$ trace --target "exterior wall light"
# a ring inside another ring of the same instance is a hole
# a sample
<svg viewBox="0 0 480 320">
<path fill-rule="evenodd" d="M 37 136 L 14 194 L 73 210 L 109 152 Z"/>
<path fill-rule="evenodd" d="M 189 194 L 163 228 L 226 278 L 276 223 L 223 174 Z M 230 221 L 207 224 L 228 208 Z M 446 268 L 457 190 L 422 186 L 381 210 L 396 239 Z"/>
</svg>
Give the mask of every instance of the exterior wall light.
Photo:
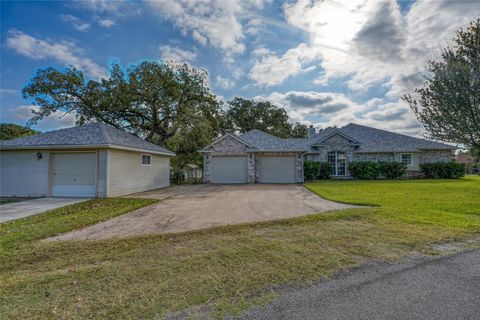
<svg viewBox="0 0 480 320">
<path fill-rule="evenodd" d="M 42 153 L 38 152 L 37 151 L 36 157 L 37 155 L 37 160 L 41 160 L 42 158 Z"/>
</svg>

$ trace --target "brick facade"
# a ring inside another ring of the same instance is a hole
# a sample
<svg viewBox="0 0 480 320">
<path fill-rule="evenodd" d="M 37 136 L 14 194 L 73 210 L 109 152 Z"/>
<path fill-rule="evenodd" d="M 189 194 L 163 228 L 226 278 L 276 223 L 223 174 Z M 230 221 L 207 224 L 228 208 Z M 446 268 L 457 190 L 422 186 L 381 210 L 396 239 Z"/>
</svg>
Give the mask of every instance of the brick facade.
<svg viewBox="0 0 480 320">
<path fill-rule="evenodd" d="M 247 152 L 247 146 L 233 137 L 227 136 L 208 148 L 206 153 L 204 153 L 204 182 L 208 183 L 211 182 L 212 168 L 212 156 L 241 156 L 245 155 L 247 158 L 247 177 L 248 183 L 260 183 L 260 156 L 296 156 L 296 183 L 303 183 L 303 158 L 301 153 L 291 152 Z"/>
<path fill-rule="evenodd" d="M 348 171 L 348 164 L 357 161 L 367 161 L 386 162 L 399 161 L 399 157 L 400 153 L 389 152 L 381 153 L 355 153 L 355 146 L 352 146 L 348 139 L 338 134 L 336 134 L 331 137 L 321 142 L 317 153 L 310 153 L 304 157 L 306 158 L 316 159 L 314 161 L 327 162 L 327 154 L 331 151 L 340 151 L 345 152 L 347 164 L 346 165 L 347 170 L 346 177 L 351 177 Z M 423 163 L 440 162 L 445 162 L 453 160 L 453 152 L 450 150 L 426 150 L 424 151 L 413 152 L 414 156 L 415 166 L 412 170 L 407 170 L 407 177 L 417 177 L 421 176 L 419 165 Z"/>
<path fill-rule="evenodd" d="M 260 183 L 260 157 L 265 156 L 295 156 L 296 160 L 296 183 L 303 183 L 303 163 L 304 159 L 316 159 L 314 161 L 327 162 L 328 153 L 332 151 L 338 151 L 345 152 L 346 160 L 346 174 L 343 178 L 351 178 L 348 169 L 349 163 L 357 161 L 374 161 L 383 162 L 400 161 L 400 152 L 368 153 L 355 153 L 357 147 L 348 139 L 340 134 L 334 134 L 326 139 L 312 144 L 318 151 L 310 152 L 304 156 L 298 152 L 265 152 L 249 150 L 245 143 L 231 136 L 225 137 L 206 149 L 204 156 L 204 182 L 211 182 L 212 166 L 212 156 L 245 156 L 247 160 L 247 179 L 248 183 Z M 453 154 L 452 150 L 426 150 L 420 151 L 412 152 L 414 165 L 407 170 L 407 177 L 418 177 L 422 175 L 419 169 L 420 164 L 424 163 L 444 161 L 444 162 L 453 160 Z"/>
<path fill-rule="evenodd" d="M 204 154 L 204 172 L 203 174 L 204 178 L 204 182 L 208 183 L 211 182 L 212 166 L 212 156 L 238 156 L 247 155 L 246 150 L 247 146 L 243 143 L 236 139 L 230 136 L 226 136 L 226 137 L 222 139 L 208 148 L 208 152 Z"/>
</svg>

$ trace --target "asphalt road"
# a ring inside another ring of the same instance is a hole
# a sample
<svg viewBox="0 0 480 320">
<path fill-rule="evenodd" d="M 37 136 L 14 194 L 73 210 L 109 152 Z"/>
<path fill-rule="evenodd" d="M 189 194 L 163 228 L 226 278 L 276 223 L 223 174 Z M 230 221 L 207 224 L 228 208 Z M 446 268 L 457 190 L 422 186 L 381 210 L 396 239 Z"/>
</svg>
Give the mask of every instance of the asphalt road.
<svg viewBox="0 0 480 320">
<path fill-rule="evenodd" d="M 478 249 L 436 259 L 416 258 L 397 264 L 375 264 L 367 265 L 311 287 L 301 289 L 287 288 L 283 289 L 279 299 L 266 307 L 257 307 L 242 315 L 241 319 L 389 319 L 449 319 L 480 319 L 480 250 Z"/>
</svg>

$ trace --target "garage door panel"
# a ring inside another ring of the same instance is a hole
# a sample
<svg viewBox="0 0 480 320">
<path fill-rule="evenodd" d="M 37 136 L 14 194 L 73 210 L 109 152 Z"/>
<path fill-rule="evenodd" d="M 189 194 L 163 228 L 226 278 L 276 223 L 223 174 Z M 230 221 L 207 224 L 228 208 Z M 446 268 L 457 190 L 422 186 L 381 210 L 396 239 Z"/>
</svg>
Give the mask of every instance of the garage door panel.
<svg viewBox="0 0 480 320">
<path fill-rule="evenodd" d="M 96 153 L 60 153 L 52 155 L 52 195 L 56 197 L 91 197 L 96 196 Z"/>
<path fill-rule="evenodd" d="M 54 185 L 56 186 L 52 186 L 52 195 L 55 197 L 95 197 L 96 195 L 96 190 L 95 186 L 85 186 L 79 185 L 75 186 L 61 185 Z"/>
<path fill-rule="evenodd" d="M 235 183 L 247 183 L 247 159 L 245 156 L 235 157 L 223 157 L 217 156 L 212 158 L 212 183 L 224 183 L 228 184 Z"/>
<path fill-rule="evenodd" d="M 260 183 L 296 183 L 296 156 L 280 156 L 278 157 L 260 157 Z"/>
</svg>

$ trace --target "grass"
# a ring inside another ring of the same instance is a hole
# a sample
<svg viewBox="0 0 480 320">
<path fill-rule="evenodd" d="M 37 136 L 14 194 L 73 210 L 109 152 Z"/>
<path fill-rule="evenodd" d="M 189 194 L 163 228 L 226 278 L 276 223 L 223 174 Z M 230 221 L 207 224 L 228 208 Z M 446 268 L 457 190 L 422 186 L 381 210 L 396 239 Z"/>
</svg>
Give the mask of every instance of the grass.
<svg viewBox="0 0 480 320">
<path fill-rule="evenodd" d="M 1 205 L 17 202 L 25 200 L 26 199 L 1 199 L 0 197 L 0 205 Z"/>
<path fill-rule="evenodd" d="M 99 199 L 86 201 L 56 209 L 37 215 L 0 224 L 0 258 L 10 254 L 16 254 L 16 250 L 20 250 L 22 247 L 34 245 L 34 241 L 42 239 L 73 230 L 82 228 L 128 212 L 156 202 L 156 200 L 145 199 L 111 198 L 109 199 Z"/>
<path fill-rule="evenodd" d="M 6 241 L 6 250 L 0 258 L 0 313 L 4 318 L 44 319 L 67 318 L 71 319 L 96 318 L 152 318 L 208 304 L 212 308 L 213 316 L 220 317 L 228 313 L 236 314 L 254 304 L 265 304 L 275 298 L 275 287 L 284 284 L 310 284 L 343 269 L 357 265 L 365 258 L 394 261 L 414 251 L 433 253 L 432 244 L 467 239 L 480 233 L 480 177 L 469 177 L 459 180 L 356 181 L 330 181 L 309 183 L 307 187 L 323 197 L 343 202 L 376 205 L 277 221 L 214 228 L 195 232 L 98 241 L 50 242 L 37 241 L 56 230 L 55 222 L 49 219 L 36 221 L 35 226 L 27 227 L 30 217 L 24 220 L 25 227 L 8 224 L 0 229 L 0 246 L 4 245 L 3 238 L 12 229 L 17 238 Z M 36 233 L 36 228 L 51 230 L 35 237 L 24 233 Z M 62 229 L 63 223 L 59 222 L 57 227 Z"/>
</svg>

